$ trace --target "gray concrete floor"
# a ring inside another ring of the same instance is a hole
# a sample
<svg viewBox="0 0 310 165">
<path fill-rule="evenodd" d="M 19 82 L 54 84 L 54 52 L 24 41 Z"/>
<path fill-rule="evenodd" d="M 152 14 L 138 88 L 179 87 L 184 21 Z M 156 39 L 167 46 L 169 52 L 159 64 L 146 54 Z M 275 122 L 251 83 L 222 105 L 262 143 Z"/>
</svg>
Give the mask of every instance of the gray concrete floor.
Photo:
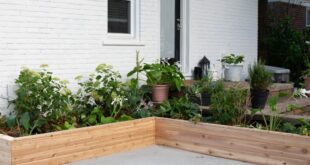
<svg viewBox="0 0 310 165">
<path fill-rule="evenodd" d="M 93 159 L 80 161 L 80 162 L 71 163 L 70 165 L 103 165 L 107 164 L 116 165 L 251 165 L 247 163 L 231 160 L 220 158 L 210 156 L 191 152 L 176 149 L 154 145 L 150 147 L 129 152 L 121 153 L 109 156 Z"/>
</svg>

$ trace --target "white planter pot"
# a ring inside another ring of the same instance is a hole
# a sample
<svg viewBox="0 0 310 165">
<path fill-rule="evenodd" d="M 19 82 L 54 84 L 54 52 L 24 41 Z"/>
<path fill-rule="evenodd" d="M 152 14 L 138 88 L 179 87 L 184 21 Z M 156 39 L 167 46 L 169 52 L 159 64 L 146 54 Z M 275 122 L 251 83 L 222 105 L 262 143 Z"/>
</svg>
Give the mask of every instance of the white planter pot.
<svg viewBox="0 0 310 165">
<path fill-rule="evenodd" d="M 224 79 L 227 81 L 237 82 L 241 81 L 243 66 L 244 65 L 238 65 L 224 64 Z"/>
</svg>

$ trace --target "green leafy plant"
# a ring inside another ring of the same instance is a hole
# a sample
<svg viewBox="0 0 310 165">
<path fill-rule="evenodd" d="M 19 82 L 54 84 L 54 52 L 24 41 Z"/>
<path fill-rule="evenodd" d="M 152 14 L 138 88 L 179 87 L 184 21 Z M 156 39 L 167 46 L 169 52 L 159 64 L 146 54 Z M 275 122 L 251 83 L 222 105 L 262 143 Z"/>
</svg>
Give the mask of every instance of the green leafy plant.
<svg viewBox="0 0 310 165">
<path fill-rule="evenodd" d="M 129 78 L 132 77 L 126 84 L 126 97 L 128 100 L 126 103 L 127 109 L 129 109 L 129 111 L 134 111 L 140 108 L 141 102 L 146 102 L 144 101 L 150 100 L 149 96 L 151 92 L 151 88 L 149 86 L 145 86 L 145 85 L 140 86 L 140 81 L 143 81 L 140 77 L 141 72 L 143 72 L 143 59 L 140 59 L 139 51 L 137 51 L 136 54 L 136 65 L 127 75 Z"/>
<path fill-rule="evenodd" d="M 306 64 L 305 70 L 303 72 L 303 77 L 310 77 L 310 60 L 308 59 L 305 60 L 305 66 Z"/>
<path fill-rule="evenodd" d="M 134 74 L 138 72 L 144 72 L 147 78 L 147 81 L 146 81 L 148 85 L 170 85 L 172 89 L 175 89 L 179 91 L 181 90 L 182 86 L 184 86 L 184 76 L 176 65 L 171 65 L 168 63 L 161 62 L 163 63 L 144 64 L 143 67 L 139 66 L 140 67 L 135 67 L 133 71 L 129 72 L 128 76 L 132 76 Z"/>
<path fill-rule="evenodd" d="M 13 102 L 15 106 L 15 114 L 13 114 L 7 118 L 8 126 L 13 127 L 17 124 L 19 128 L 21 135 L 28 135 L 34 133 L 40 133 L 49 132 L 55 130 L 60 127 L 63 128 L 66 121 L 71 123 L 75 122 L 73 118 L 69 115 L 72 111 L 72 107 L 74 100 L 71 94 L 71 91 L 66 87 L 67 81 L 60 80 L 60 79 L 52 75 L 52 72 L 50 72 L 46 69 L 47 65 L 42 65 L 39 71 L 35 71 L 27 68 L 22 69 L 19 76 L 16 81 L 16 83 L 19 87 L 16 91 L 17 98 Z"/>
<path fill-rule="evenodd" d="M 263 128 L 264 128 L 271 131 L 275 131 L 279 130 L 280 127 L 282 122 L 281 118 L 279 116 L 279 111 L 277 107 L 278 97 L 279 96 L 273 96 L 268 100 L 269 112 L 268 116 L 267 116 L 263 113 L 261 109 L 254 109 L 252 110 L 252 114 L 260 113 L 263 119 L 264 124 Z"/>
<path fill-rule="evenodd" d="M 211 98 L 211 108 L 210 106 L 213 115 L 212 118 L 214 121 L 222 124 L 237 125 L 239 125 L 244 124 L 246 115 L 246 110 L 247 110 L 246 106 L 248 98 L 248 91 L 244 89 L 235 88 L 231 88 L 229 89 L 225 89 L 214 93 Z"/>
<path fill-rule="evenodd" d="M 257 62 L 255 63 L 249 67 L 249 71 L 250 85 L 252 89 L 260 90 L 261 91 L 265 91 L 269 89 L 267 88 L 271 85 L 272 81 L 272 74 L 267 71 L 263 65 L 262 62 Z"/>
<path fill-rule="evenodd" d="M 234 65 L 239 64 L 243 62 L 244 62 L 244 56 L 242 55 L 229 54 L 231 55 L 227 55 L 223 57 L 220 61 L 223 63 L 230 64 L 236 64 Z"/>
<path fill-rule="evenodd" d="M 306 120 L 302 118 L 297 120 L 300 122 L 296 124 L 289 123 L 287 122 L 282 125 L 281 130 L 282 132 L 293 133 L 302 135 L 306 136 L 310 136 L 310 125 L 309 121 L 306 121 Z"/>
<path fill-rule="evenodd" d="M 121 110 L 124 108 L 124 104 L 127 100 L 125 93 L 125 85 L 121 81 L 121 75 L 117 72 L 112 70 L 113 68 L 112 66 L 104 64 L 99 64 L 96 69 L 96 73 L 90 74 L 89 79 L 84 82 L 81 82 L 78 84 L 82 87 L 78 90 L 77 95 L 76 108 L 79 110 L 77 115 L 83 125 L 95 125 L 99 123 L 103 123 L 103 119 L 106 120 L 110 120 L 110 118 L 106 119 L 106 117 L 119 118 L 122 114 Z M 78 81 L 82 77 L 77 77 Z"/>
<path fill-rule="evenodd" d="M 306 119 L 300 118 L 302 119 L 299 119 L 300 124 L 301 122 L 301 126 L 299 128 L 299 134 L 307 136 L 310 136 L 310 122 L 305 120 Z"/>
<path fill-rule="evenodd" d="M 189 88 L 191 94 L 198 97 L 202 97 L 200 95 L 205 92 L 211 93 L 213 88 L 212 83 L 212 79 L 207 77 L 205 77 L 198 81 L 193 84 L 190 88 L 190 90 Z"/>
<path fill-rule="evenodd" d="M 140 103 L 132 113 L 132 116 L 135 118 L 143 118 L 150 117 L 156 115 L 154 114 L 155 110 L 154 112 L 155 107 L 152 102 L 145 102 L 143 99 Z"/>
<path fill-rule="evenodd" d="M 265 59 L 268 65 L 281 67 L 290 69 L 290 77 L 293 82 L 297 85 L 302 81 L 301 77 L 303 76 L 303 72 L 306 68 L 306 62 L 309 57 L 310 52 L 309 51 L 309 45 L 306 44 L 307 35 L 302 34 L 300 31 L 296 30 L 293 26 L 292 17 L 287 16 L 282 19 L 278 19 L 275 17 L 271 16 L 271 22 L 268 26 L 266 36 L 262 42 L 265 46 L 265 50 L 268 55 L 266 59 Z"/>
<path fill-rule="evenodd" d="M 155 116 L 166 117 L 176 119 L 193 120 L 194 118 L 196 122 L 201 116 L 200 111 L 200 110 L 197 104 L 195 104 L 190 101 L 185 97 L 181 97 L 183 98 L 174 98 L 173 100 L 167 101 L 161 104 L 159 109 L 158 112 L 154 113 L 157 115 Z"/>
</svg>

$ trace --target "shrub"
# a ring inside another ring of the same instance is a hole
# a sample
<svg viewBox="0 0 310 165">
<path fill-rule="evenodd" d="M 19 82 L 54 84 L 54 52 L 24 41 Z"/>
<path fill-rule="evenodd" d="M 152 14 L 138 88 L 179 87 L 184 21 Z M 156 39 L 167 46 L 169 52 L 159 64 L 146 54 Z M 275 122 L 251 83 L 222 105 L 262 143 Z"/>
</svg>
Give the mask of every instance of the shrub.
<svg viewBox="0 0 310 165">
<path fill-rule="evenodd" d="M 267 32 L 266 36 L 267 36 L 264 40 L 267 50 L 268 55 L 266 61 L 268 65 L 282 67 L 290 69 L 291 79 L 293 81 L 297 84 L 298 81 L 301 81 L 300 77 L 301 78 L 306 67 L 305 63 L 306 59 L 309 59 L 309 47 L 306 43 L 306 35 L 304 35 L 299 31 L 295 30 L 292 25 L 292 18 L 286 17 L 276 22 L 274 18 L 274 23 L 267 27 Z"/>
<path fill-rule="evenodd" d="M 12 127 L 17 124 L 20 127 L 21 135 L 26 135 L 34 133 L 42 133 L 66 128 L 70 122 L 70 126 L 75 120 L 68 114 L 72 112 L 73 98 L 70 91 L 66 85 L 67 82 L 59 79 L 53 76 L 51 72 L 47 71 L 46 66 L 42 65 L 40 70 L 36 71 L 26 68 L 22 69 L 19 76 L 16 81 L 16 83 L 19 87 L 16 91 L 17 98 L 14 100 L 15 110 L 16 116 L 11 115 L 8 119 L 8 125 Z"/>
<path fill-rule="evenodd" d="M 250 66 L 248 70 L 249 70 L 250 85 L 252 89 L 260 90 L 263 91 L 267 90 L 270 85 L 272 82 L 272 74 L 268 72 L 262 64 L 261 62 L 257 62 Z"/>
<path fill-rule="evenodd" d="M 173 100 L 167 101 L 166 101 L 160 105 L 159 111 L 156 114 L 156 116 L 172 118 L 174 119 L 195 120 L 199 119 L 201 116 L 199 112 L 200 112 L 200 110 L 197 104 L 195 104 L 190 101 L 185 97 L 181 97 L 183 98 L 174 98 Z"/>
<path fill-rule="evenodd" d="M 211 109 L 213 116 L 212 115 L 212 120 L 221 124 L 239 125 L 244 123 L 243 122 L 245 121 L 246 111 L 246 107 L 248 95 L 248 91 L 244 89 L 232 88 L 228 89 L 225 89 L 217 92 L 212 95 L 211 100 Z"/>
<path fill-rule="evenodd" d="M 89 125 L 104 124 L 109 122 L 113 122 L 122 115 L 125 115 L 120 111 L 123 109 L 124 103 L 128 100 L 125 96 L 125 85 L 121 81 L 121 76 L 119 72 L 113 71 L 113 66 L 102 64 L 96 67 L 96 73 L 90 74 L 88 80 L 84 82 L 79 82 L 80 88 L 77 93 L 77 99 L 76 108 L 79 110 L 77 115 L 80 123 L 84 125 Z M 76 79 L 80 80 L 82 76 L 78 76 Z"/>
</svg>

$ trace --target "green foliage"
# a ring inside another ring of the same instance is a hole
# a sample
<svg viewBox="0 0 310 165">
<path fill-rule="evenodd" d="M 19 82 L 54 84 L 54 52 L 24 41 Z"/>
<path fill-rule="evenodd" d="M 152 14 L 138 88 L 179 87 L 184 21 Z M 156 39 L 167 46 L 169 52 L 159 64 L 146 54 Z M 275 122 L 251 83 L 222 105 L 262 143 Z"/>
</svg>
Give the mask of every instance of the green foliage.
<svg viewBox="0 0 310 165">
<path fill-rule="evenodd" d="M 302 119 L 299 119 L 300 124 L 301 122 L 301 126 L 299 128 L 299 134 L 307 136 L 310 136 L 310 122 L 305 120 L 306 119 L 300 118 Z"/>
<path fill-rule="evenodd" d="M 57 125 L 62 125 L 65 123 L 62 121 L 67 121 L 74 124 L 74 118 L 71 118 L 69 114 L 71 113 L 74 100 L 71 94 L 71 91 L 67 88 L 66 83 L 68 82 L 59 79 L 53 76 L 51 72 L 47 71 L 46 66 L 42 65 L 40 70 L 36 71 L 26 68 L 22 69 L 16 83 L 19 87 L 16 91 L 17 98 L 14 100 L 15 108 L 15 114 L 8 117 L 7 125 L 12 128 L 17 125 L 19 126 L 20 132 L 23 135 L 34 133 L 40 133 L 49 132 L 57 129 Z"/>
<path fill-rule="evenodd" d="M 136 65 L 133 70 L 128 73 L 127 76 L 130 77 L 134 77 L 127 82 L 125 91 L 127 100 L 126 108 L 130 110 L 129 111 L 133 112 L 140 108 L 142 100 L 144 103 L 144 101 L 149 100 L 149 99 L 148 95 L 151 93 L 151 89 L 150 87 L 145 85 L 141 86 L 140 86 L 139 82 L 141 81 L 140 75 L 143 70 L 143 59 L 140 59 L 138 50 L 136 56 Z"/>
<path fill-rule="evenodd" d="M 2 116 L 0 112 L 0 128 L 4 128 L 6 124 L 6 120 L 5 116 Z"/>
<path fill-rule="evenodd" d="M 132 116 L 135 118 L 143 118 L 150 117 L 155 115 L 154 112 L 155 112 L 154 110 L 155 108 L 152 102 L 145 102 L 143 99 L 140 103 L 132 113 Z"/>
<path fill-rule="evenodd" d="M 249 72 L 250 84 L 251 88 L 254 89 L 263 91 L 267 90 L 270 85 L 271 85 L 272 81 L 272 74 L 267 71 L 261 62 L 257 62 L 255 63 L 249 67 L 248 72 Z"/>
<path fill-rule="evenodd" d="M 310 27 L 306 27 L 308 28 L 304 29 L 303 34 L 305 36 L 305 40 L 308 41 L 310 41 Z"/>
<path fill-rule="evenodd" d="M 184 76 L 176 65 L 171 65 L 167 63 L 154 63 L 152 64 L 144 64 L 143 70 L 146 74 L 147 79 L 147 83 L 150 85 L 161 85 L 166 84 L 171 86 L 169 87 L 173 90 L 175 89 L 179 91 L 181 90 L 182 86 L 184 86 Z"/>
<path fill-rule="evenodd" d="M 220 91 L 224 90 L 224 85 L 222 81 L 221 80 L 213 82 L 211 78 L 206 77 L 194 83 L 191 87 L 187 88 L 186 94 L 188 98 L 197 99 L 199 99 L 201 103 L 201 98 L 203 93 L 207 93 L 211 95 Z"/>
<path fill-rule="evenodd" d="M 244 89 L 232 88 L 228 89 L 226 89 L 213 93 L 211 99 L 211 110 L 213 115 L 212 118 L 215 122 L 222 124 L 236 125 L 240 125 L 244 123 L 245 122 L 246 110 L 248 91 Z"/>
<path fill-rule="evenodd" d="M 287 123 L 287 122 L 282 125 L 281 130 L 281 131 L 289 133 L 293 133 L 302 135 L 306 136 L 310 136 L 310 123 L 307 121 L 301 118 L 301 119 L 297 120 L 300 122 L 297 124 Z"/>
<path fill-rule="evenodd" d="M 123 121 L 132 120 L 132 117 L 128 116 L 124 114 L 123 114 L 118 118 L 117 119 L 114 117 L 108 116 L 104 116 L 103 111 L 97 107 L 95 107 L 90 113 L 88 116 L 84 115 L 82 116 L 83 124 L 86 125 L 98 125 L 111 123 L 119 121 Z"/>
<path fill-rule="evenodd" d="M 155 64 L 145 64 L 144 66 L 144 70 L 146 73 L 147 79 L 147 83 L 150 85 L 156 85 L 167 84 L 171 85 L 175 87 L 180 91 L 183 84 L 183 80 L 184 78 L 183 76 L 177 67 L 173 65 L 157 63 L 153 63 Z"/>
<path fill-rule="evenodd" d="M 104 64 L 102 64 L 96 67 L 96 72 L 90 75 L 88 79 L 84 82 L 80 82 L 79 84 L 81 88 L 78 90 L 77 95 L 76 107 L 78 110 L 78 118 L 80 123 L 88 125 L 95 125 L 102 122 L 103 117 L 108 117 L 116 118 L 120 116 L 122 112 L 121 111 L 124 104 L 127 100 L 125 93 L 125 85 L 121 81 L 121 75 L 117 72 L 112 70 L 112 66 Z M 104 118 L 104 122 L 106 119 Z"/>
<path fill-rule="evenodd" d="M 221 60 L 222 63 L 231 64 L 236 64 L 234 65 L 239 64 L 243 62 L 244 62 L 244 57 L 243 55 L 239 55 L 232 54 L 224 56 Z"/>
<path fill-rule="evenodd" d="M 255 113 L 260 113 L 263 119 L 264 124 L 265 125 L 261 127 L 263 128 L 272 131 L 277 131 L 279 130 L 282 123 L 282 121 L 280 117 L 279 116 L 279 111 L 277 107 L 278 97 L 276 96 L 274 96 L 269 99 L 268 100 L 269 111 L 271 113 L 267 116 L 263 113 L 261 109 L 253 109 L 252 111 L 252 115 L 257 114 Z"/>
<path fill-rule="evenodd" d="M 196 82 L 190 87 L 189 91 L 191 94 L 195 96 L 200 97 L 201 93 L 212 93 L 213 86 L 212 85 L 212 79 L 207 77 L 204 78 Z"/>
<path fill-rule="evenodd" d="M 183 98 L 174 98 L 173 100 L 167 101 L 161 104 L 158 112 L 156 112 L 156 116 L 177 119 L 191 120 L 195 119 L 196 122 L 201 116 L 200 111 L 198 105 L 191 102 L 185 97 L 181 97 Z"/>
<path fill-rule="evenodd" d="M 305 62 L 305 66 L 306 64 L 305 69 L 303 72 L 303 76 L 305 77 L 308 77 L 309 79 L 310 75 L 310 59 L 306 59 Z"/>
<path fill-rule="evenodd" d="M 264 41 L 267 49 L 268 55 L 266 60 L 268 65 L 282 67 L 290 69 L 291 79 L 296 83 L 301 80 L 302 75 L 304 70 L 306 69 L 306 65 L 305 61 L 310 57 L 309 51 L 309 47 L 306 43 L 306 35 L 303 35 L 302 32 L 298 31 L 293 28 L 292 21 L 291 17 L 285 17 L 283 20 L 275 21 L 279 19 L 273 19 L 273 24 L 270 24 L 267 28 L 267 36 Z"/>
</svg>

